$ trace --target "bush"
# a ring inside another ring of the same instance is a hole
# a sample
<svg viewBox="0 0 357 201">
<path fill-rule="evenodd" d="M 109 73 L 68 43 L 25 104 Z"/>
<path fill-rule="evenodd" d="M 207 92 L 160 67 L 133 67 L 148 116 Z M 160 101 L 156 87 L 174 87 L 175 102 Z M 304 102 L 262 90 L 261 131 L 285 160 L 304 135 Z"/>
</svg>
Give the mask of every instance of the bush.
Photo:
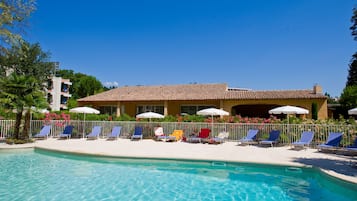
<svg viewBox="0 0 357 201">
<path fill-rule="evenodd" d="M 8 138 L 5 140 L 6 144 L 11 144 L 9 145 L 16 144 L 23 144 L 28 143 L 32 143 L 35 141 L 32 139 L 25 139 L 27 140 L 22 139 Z"/>
</svg>

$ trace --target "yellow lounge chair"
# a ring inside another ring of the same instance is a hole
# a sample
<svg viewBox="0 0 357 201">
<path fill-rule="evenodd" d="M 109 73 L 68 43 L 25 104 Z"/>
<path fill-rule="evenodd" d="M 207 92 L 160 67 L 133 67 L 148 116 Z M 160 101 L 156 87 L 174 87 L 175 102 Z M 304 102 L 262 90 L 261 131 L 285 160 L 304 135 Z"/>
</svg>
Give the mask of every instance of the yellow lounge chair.
<svg viewBox="0 0 357 201">
<path fill-rule="evenodd" d="M 169 135 L 167 139 L 169 141 L 178 141 L 182 139 L 183 138 L 183 134 L 184 134 L 183 130 L 175 130 L 172 132 L 173 133 Z"/>
</svg>

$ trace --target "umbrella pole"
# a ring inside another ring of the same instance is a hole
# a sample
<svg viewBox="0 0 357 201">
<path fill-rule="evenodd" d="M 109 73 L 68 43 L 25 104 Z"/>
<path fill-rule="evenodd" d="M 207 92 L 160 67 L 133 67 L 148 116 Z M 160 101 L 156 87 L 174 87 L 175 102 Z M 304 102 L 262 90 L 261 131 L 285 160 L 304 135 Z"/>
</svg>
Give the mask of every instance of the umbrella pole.
<svg viewBox="0 0 357 201">
<path fill-rule="evenodd" d="M 213 115 L 211 115 L 212 120 L 211 121 L 211 133 L 213 133 Z"/>
<path fill-rule="evenodd" d="M 85 112 L 84 114 L 83 127 L 82 137 L 84 138 L 85 134 Z"/>
<path fill-rule="evenodd" d="M 289 114 L 287 114 L 287 135 L 289 132 Z"/>
</svg>

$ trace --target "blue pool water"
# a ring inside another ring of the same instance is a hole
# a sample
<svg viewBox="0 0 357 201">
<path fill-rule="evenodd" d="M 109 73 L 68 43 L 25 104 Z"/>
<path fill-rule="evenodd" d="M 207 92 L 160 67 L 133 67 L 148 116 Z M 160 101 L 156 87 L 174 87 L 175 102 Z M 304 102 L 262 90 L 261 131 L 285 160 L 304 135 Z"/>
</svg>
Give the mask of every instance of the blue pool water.
<svg viewBox="0 0 357 201">
<path fill-rule="evenodd" d="M 281 166 L 275 166 L 214 162 L 203 162 L 163 160 L 126 159 L 91 157 L 51 152 L 40 150 L 25 149 L 27 150 L 0 150 L 0 200 L 47 200 L 97 200 L 185 200 L 282 200 L 286 201 L 293 200 L 311 201 L 315 200 L 334 201 L 357 200 L 357 185 L 341 181 L 325 175 L 316 170 L 309 168 L 296 168 Z"/>
</svg>

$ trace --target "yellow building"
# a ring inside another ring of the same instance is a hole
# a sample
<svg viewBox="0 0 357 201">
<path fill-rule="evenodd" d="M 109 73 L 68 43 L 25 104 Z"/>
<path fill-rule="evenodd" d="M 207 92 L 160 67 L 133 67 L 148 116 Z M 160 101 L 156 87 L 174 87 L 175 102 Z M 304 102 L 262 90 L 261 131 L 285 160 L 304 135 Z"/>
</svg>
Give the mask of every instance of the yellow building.
<svg viewBox="0 0 357 201">
<path fill-rule="evenodd" d="M 208 107 L 220 108 L 230 112 L 231 115 L 240 115 L 244 117 L 269 117 L 268 111 L 273 108 L 280 106 L 289 105 L 301 107 L 309 110 L 309 114 L 305 117 L 311 118 L 312 105 L 317 106 L 318 118 L 325 119 L 328 117 L 327 104 L 327 97 L 322 94 L 322 88 L 316 84 L 311 90 L 280 90 L 258 91 L 246 89 L 235 88 L 231 88 L 224 84 L 195 84 L 173 85 L 149 86 L 128 86 L 116 88 L 105 92 L 79 99 L 78 100 L 78 105 L 89 105 L 100 110 L 102 114 L 106 113 L 112 115 L 119 116 L 124 113 L 134 117 L 137 114 L 144 112 L 151 111 L 167 115 L 173 115 L 196 114 L 197 111 Z"/>
</svg>

